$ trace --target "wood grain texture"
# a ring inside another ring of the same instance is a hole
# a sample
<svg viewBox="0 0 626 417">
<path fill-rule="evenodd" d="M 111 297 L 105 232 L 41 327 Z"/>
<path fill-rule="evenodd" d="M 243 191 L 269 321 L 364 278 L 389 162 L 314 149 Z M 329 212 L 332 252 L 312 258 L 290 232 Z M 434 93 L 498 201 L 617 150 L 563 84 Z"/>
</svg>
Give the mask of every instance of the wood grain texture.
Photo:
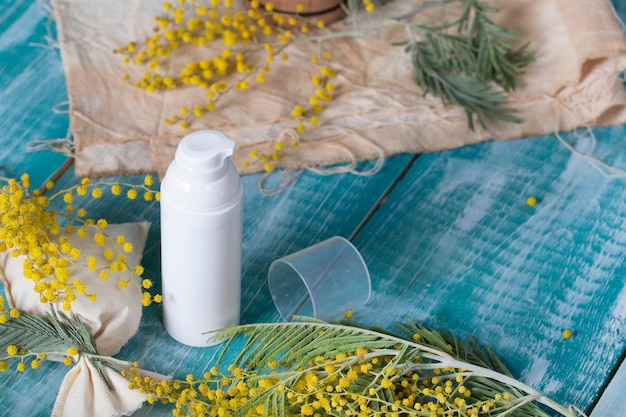
<svg viewBox="0 0 626 417">
<path fill-rule="evenodd" d="M 574 404 L 583 409 L 591 403 L 625 346 L 626 326 L 626 247 L 624 178 L 608 178 L 561 145 L 554 136 L 507 142 L 497 142 L 421 157 L 381 208 L 354 241 L 371 267 L 374 295 L 368 306 L 355 317 L 358 321 L 385 326 L 408 317 L 428 324 L 438 329 L 473 335 L 482 343 L 495 349 L 517 377 L 565 404 Z M 622 167 L 626 165 L 624 127 L 595 130 L 598 140 L 597 154 Z M 540 200 L 535 207 L 528 207 L 525 202 L 530 195 Z M 563 341 L 562 331 L 572 328 L 575 337 Z M 581 149 L 591 143 L 584 135 L 577 141 Z M 626 415 L 625 405 L 617 415 Z"/>
<path fill-rule="evenodd" d="M 621 417 L 626 414 L 624 403 L 624 395 L 626 392 L 626 364 L 622 362 L 618 368 L 615 374 L 611 379 L 605 390 L 597 400 L 598 401 L 589 417 Z M 626 17 L 626 3 L 614 0 L 612 3 L 615 9 L 617 15 L 623 22 Z M 622 358 L 625 356 L 622 353 Z"/>
<path fill-rule="evenodd" d="M 53 112 L 53 108 L 67 99 L 64 75 L 58 50 L 48 46 L 45 39 L 48 33 L 49 15 L 38 3 L 31 1 L 20 1 L 0 0 L 0 80 L 0 176 L 11 177 L 19 176 L 23 173 L 29 173 L 35 186 L 44 182 L 67 158 L 59 154 L 47 151 L 29 153 L 25 151 L 27 142 L 39 139 L 65 138 L 70 123 L 66 115 Z M 48 408 L 47 412 L 40 415 L 49 415 L 54 398 L 52 386 L 58 387 L 63 374 L 57 371 L 58 364 L 43 363 L 40 372 L 24 379 L 24 375 L 11 372 L 0 374 L 0 402 L 3 406 L 3 414 L 17 416 L 37 415 L 37 409 Z M 32 390 L 42 393 L 41 400 L 32 396 Z"/>
<path fill-rule="evenodd" d="M 617 372 L 590 415 L 590 417 L 622 417 L 624 414 L 624 395 L 626 392 L 626 363 L 622 363 Z"/>
<path fill-rule="evenodd" d="M 45 9 L 36 2 L 0 0 L 0 83 L 0 176 L 18 176 L 25 172 L 30 173 L 33 184 L 41 184 L 66 158 L 60 154 L 47 151 L 38 153 L 26 153 L 25 148 L 27 143 L 34 140 L 62 138 L 66 137 L 69 125 L 69 120 L 66 114 L 54 113 L 53 108 L 67 100 L 64 74 L 58 49 L 48 45 L 46 40 L 50 19 Z"/>
</svg>

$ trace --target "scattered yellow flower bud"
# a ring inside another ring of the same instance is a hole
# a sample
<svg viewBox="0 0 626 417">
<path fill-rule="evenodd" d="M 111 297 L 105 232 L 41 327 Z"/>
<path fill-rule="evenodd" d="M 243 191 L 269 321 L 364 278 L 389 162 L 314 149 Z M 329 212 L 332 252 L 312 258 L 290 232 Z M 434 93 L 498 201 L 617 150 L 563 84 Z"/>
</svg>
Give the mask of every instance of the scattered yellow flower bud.
<svg viewBox="0 0 626 417">
<path fill-rule="evenodd" d="M 127 198 L 131 200 L 133 200 L 137 198 L 137 194 L 138 194 L 136 190 L 134 189 L 129 189 L 127 192 Z"/>
<path fill-rule="evenodd" d="M 292 116 L 295 118 L 298 118 L 302 116 L 303 112 L 303 110 L 302 106 L 298 105 L 297 105 L 293 108 L 292 112 Z"/>
</svg>

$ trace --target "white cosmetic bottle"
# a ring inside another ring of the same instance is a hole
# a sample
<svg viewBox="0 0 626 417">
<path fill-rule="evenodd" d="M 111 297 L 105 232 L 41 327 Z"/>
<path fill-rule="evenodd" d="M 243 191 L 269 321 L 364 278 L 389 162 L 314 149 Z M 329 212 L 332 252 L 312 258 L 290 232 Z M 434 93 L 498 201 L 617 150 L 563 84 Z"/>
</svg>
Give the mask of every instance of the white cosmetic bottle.
<svg viewBox="0 0 626 417">
<path fill-rule="evenodd" d="M 220 131 L 205 130 L 189 134 L 181 142 L 161 184 L 161 236 L 163 320 L 166 331 L 177 341 L 190 346 L 203 347 L 218 344 L 208 332 L 239 324 L 240 312 L 242 231 L 242 185 L 237 171 L 230 159 L 236 144 Z"/>
</svg>

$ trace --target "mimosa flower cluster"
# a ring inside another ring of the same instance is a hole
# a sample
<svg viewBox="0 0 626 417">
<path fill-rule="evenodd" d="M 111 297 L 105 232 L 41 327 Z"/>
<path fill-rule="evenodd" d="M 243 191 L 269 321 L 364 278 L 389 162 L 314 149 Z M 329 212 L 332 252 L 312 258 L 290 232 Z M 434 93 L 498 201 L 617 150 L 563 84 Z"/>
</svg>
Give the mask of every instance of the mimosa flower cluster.
<svg viewBox="0 0 626 417">
<path fill-rule="evenodd" d="M 149 394 L 148 401 L 152 403 L 158 401 L 173 405 L 173 416 L 270 416 L 274 415 L 295 416 L 383 416 L 387 417 L 410 416 L 429 416 L 468 417 L 491 416 L 514 405 L 510 392 L 497 392 L 492 397 L 476 396 L 472 391 L 475 386 L 469 379 L 471 373 L 461 369 L 447 368 L 430 371 L 417 371 L 408 366 L 404 369 L 397 367 L 394 358 L 383 351 L 369 351 L 363 348 L 359 348 L 352 352 L 317 357 L 315 361 L 307 364 L 306 370 L 287 370 L 271 369 L 273 364 L 269 363 L 269 369 L 261 371 L 248 371 L 232 366 L 223 374 L 214 366 L 199 379 L 190 374 L 184 381 L 156 381 L 133 370 L 124 374 L 130 381 L 129 388 Z M 283 400 L 279 404 L 270 400 L 270 392 Z M 421 357 L 415 357 L 416 364 L 422 361 Z M 243 407 L 248 411 L 240 414 Z"/>
<path fill-rule="evenodd" d="M 138 362 L 122 362 L 97 353 L 93 339 L 79 317 L 72 319 L 54 312 L 42 318 L 20 311 L 6 310 L 0 297 L 0 317 L 6 317 L 0 328 L 0 347 L 7 355 L 0 354 L 0 370 L 8 370 L 10 361 L 16 361 L 18 372 L 37 367 L 49 355 L 64 356 L 64 364 L 70 365 L 83 355 L 98 369 L 105 383 L 109 381 L 102 371 L 106 365 L 128 380 L 128 388 L 145 394 L 148 404 L 161 403 L 172 407 L 172 414 L 179 417 L 238 416 L 286 416 L 467 417 L 548 417 L 546 409 L 566 417 L 580 417 L 580 410 L 573 406 L 566 408 L 512 377 L 500 360 L 489 350 L 483 350 L 472 339 L 468 344 L 450 335 L 426 329 L 410 321 L 402 326 L 405 336 L 347 325 L 311 321 L 244 325 L 218 332 L 215 337 L 228 339 L 216 363 L 208 364 L 202 376 L 187 375 L 183 380 L 159 379 L 140 370 Z"/>
<path fill-rule="evenodd" d="M 262 3 L 257 0 L 250 0 L 248 10 L 238 9 L 232 0 L 179 0 L 175 3 L 165 2 L 163 6 L 164 15 L 155 17 L 156 28 L 152 36 L 141 42 L 133 41 L 113 52 L 123 56 L 123 63 L 127 65 L 133 64 L 145 67 L 146 71 L 140 80 L 131 80 L 127 74 L 124 79 L 149 93 L 188 87 L 203 89 L 206 101 L 181 107 L 177 113 L 169 116 L 163 121 L 167 125 L 177 125 L 184 129 L 191 127 L 194 119 L 206 113 L 215 111 L 221 98 L 235 92 L 242 93 L 258 84 L 265 83 L 275 65 L 289 61 L 289 56 L 285 51 L 286 47 L 295 42 L 313 40 L 313 35 L 328 32 L 323 21 L 306 16 L 304 4 L 297 4 L 297 13 L 291 14 L 277 11 L 271 2 Z M 332 100 L 335 87 L 332 80 L 336 73 L 332 68 L 332 53 L 325 49 L 322 42 L 318 42 L 318 53 L 311 57 L 311 69 L 301 68 L 297 71 L 310 71 L 311 93 L 306 103 L 294 103 L 291 114 L 296 132 L 301 133 L 319 123 L 319 115 Z M 221 51 L 200 61 L 186 63 L 178 74 L 167 74 L 159 71 L 173 57 L 176 50 L 186 45 L 201 47 L 210 44 L 222 43 Z M 298 146 L 298 139 L 291 138 L 287 141 L 277 140 L 270 151 L 253 149 L 244 165 L 248 166 L 253 162 L 261 163 L 265 171 L 271 171 L 285 145 Z M 369 13 L 374 10 L 373 0 L 361 0 L 365 8 Z"/>
<path fill-rule="evenodd" d="M 151 295 L 147 290 L 153 285 L 150 280 L 141 278 L 144 268 L 140 265 L 128 265 L 126 256 L 134 251 L 133 245 L 123 236 L 114 236 L 107 234 L 107 219 L 90 219 L 87 210 L 77 205 L 81 198 L 99 199 L 107 193 L 113 196 L 123 196 L 131 200 L 142 198 L 146 201 L 159 200 L 159 193 L 152 190 L 154 179 L 148 175 L 141 186 L 101 181 L 93 182 L 86 178 L 73 187 L 58 191 L 48 196 L 38 190 L 30 191 L 30 177 L 26 174 L 19 179 L 5 179 L 0 189 L 0 251 L 8 251 L 12 257 L 24 257 L 23 275 L 33 282 L 34 291 L 39 294 L 41 303 L 60 303 L 64 311 L 70 310 L 73 302 L 81 295 L 92 301 L 96 300 L 98 294 L 88 293 L 84 282 L 71 276 L 70 267 L 86 268 L 103 280 L 108 279 L 111 271 L 125 273 L 125 278 L 118 281 L 118 285 L 123 288 L 132 283 L 143 289 L 143 305 L 161 301 L 161 295 Z M 80 245 L 75 245 L 70 242 L 69 236 L 76 236 L 82 239 L 92 238 L 103 250 L 104 264 L 99 264 L 95 256 L 82 256 Z M 51 203 L 60 199 L 63 203 L 63 210 L 50 209 Z M 47 183 L 44 188 L 49 192 L 53 187 L 54 183 Z"/>
<path fill-rule="evenodd" d="M 135 368 L 121 374 L 129 380 L 129 388 L 145 393 L 150 403 L 171 404 L 173 416 L 216 416 L 289 416 L 463 417 L 549 417 L 536 402 L 563 416 L 576 417 L 576 408 L 566 408 L 512 377 L 504 365 L 491 351 L 481 349 L 472 339 L 468 344 L 450 335 L 429 330 L 410 321 L 398 325 L 404 331 L 400 334 L 305 319 L 301 322 L 257 324 L 239 326 L 215 335 L 229 338 L 216 363 L 200 376 L 190 374 L 181 380 L 157 380 L 143 375 Z M 238 345 L 236 336 L 243 336 Z"/>
</svg>

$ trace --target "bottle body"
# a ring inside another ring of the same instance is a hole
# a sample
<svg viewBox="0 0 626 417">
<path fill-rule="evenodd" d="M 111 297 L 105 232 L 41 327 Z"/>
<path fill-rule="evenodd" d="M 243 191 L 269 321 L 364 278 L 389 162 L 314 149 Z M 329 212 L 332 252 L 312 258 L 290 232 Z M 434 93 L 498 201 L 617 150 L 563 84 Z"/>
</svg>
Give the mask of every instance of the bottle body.
<svg viewBox="0 0 626 417">
<path fill-rule="evenodd" d="M 242 229 L 242 188 L 238 173 L 229 159 L 225 158 L 219 175 L 195 177 L 179 165 L 185 164 L 184 158 L 180 158 L 177 150 L 177 157 L 168 169 L 161 186 L 161 248 L 163 311 L 163 320 L 166 331 L 176 340 L 186 345 L 201 347 L 218 343 L 210 332 L 239 324 L 240 312 Z M 199 148 L 193 145 L 191 155 Z M 185 138 L 178 147 L 185 146 Z"/>
</svg>

